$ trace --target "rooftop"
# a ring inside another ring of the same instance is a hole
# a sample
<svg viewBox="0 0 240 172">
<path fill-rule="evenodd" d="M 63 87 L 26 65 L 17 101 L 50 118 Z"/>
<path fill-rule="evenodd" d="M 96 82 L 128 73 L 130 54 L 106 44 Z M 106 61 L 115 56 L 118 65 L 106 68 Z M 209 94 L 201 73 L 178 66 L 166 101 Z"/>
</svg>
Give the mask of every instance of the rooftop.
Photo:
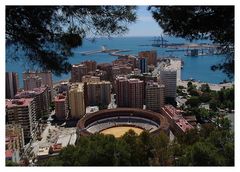
<svg viewBox="0 0 240 172">
<path fill-rule="evenodd" d="M 28 91 L 24 91 L 18 92 L 15 96 L 15 98 L 21 98 L 25 97 L 26 98 L 30 98 L 39 94 L 43 93 L 47 88 L 48 87 L 41 87 L 37 88 L 32 89 L 34 90 Z"/>
<path fill-rule="evenodd" d="M 13 154 L 13 150 L 6 150 L 5 153 L 5 157 L 8 158 L 12 158 Z"/>
<path fill-rule="evenodd" d="M 22 107 L 27 106 L 29 105 L 32 100 L 33 102 L 33 98 L 22 98 L 20 99 L 6 99 L 6 106 L 7 108 L 16 107 Z"/>
<path fill-rule="evenodd" d="M 62 94 L 60 94 L 55 97 L 55 102 L 61 102 L 66 100 L 66 96 Z"/>
</svg>

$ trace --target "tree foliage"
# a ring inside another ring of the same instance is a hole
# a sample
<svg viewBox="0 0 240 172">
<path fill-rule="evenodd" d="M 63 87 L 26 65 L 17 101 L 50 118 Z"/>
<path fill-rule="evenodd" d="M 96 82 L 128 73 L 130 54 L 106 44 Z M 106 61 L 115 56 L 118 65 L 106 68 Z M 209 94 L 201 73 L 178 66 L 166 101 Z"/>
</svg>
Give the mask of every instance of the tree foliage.
<svg viewBox="0 0 240 172">
<path fill-rule="evenodd" d="M 212 67 L 213 70 L 219 69 L 228 74 L 229 77 L 232 78 L 234 73 L 234 6 L 150 6 L 149 9 L 152 13 L 153 18 L 154 18 L 166 34 L 175 36 L 180 37 L 191 40 L 196 39 L 209 39 L 216 43 L 220 44 L 223 52 L 227 57 L 224 63 L 220 64 L 217 64 Z"/>
<path fill-rule="evenodd" d="M 190 130 L 185 134 L 177 135 L 173 141 L 170 141 L 168 136 L 165 133 L 161 133 L 157 135 L 152 135 L 144 131 L 139 136 L 132 130 L 126 133 L 121 138 L 116 138 L 111 135 L 96 134 L 89 136 L 81 136 L 75 146 L 68 146 L 61 151 L 59 156 L 50 158 L 39 163 L 40 166 L 131 166 L 174 166 L 178 165 L 191 166 L 234 166 L 234 135 L 228 128 L 222 128 L 212 124 L 203 124 L 200 130 L 196 129 Z"/>
<path fill-rule="evenodd" d="M 25 56 L 27 61 L 32 65 L 37 65 L 44 70 L 50 70 L 57 74 L 66 73 L 70 70 L 71 66 L 67 59 L 73 54 L 72 49 L 82 45 L 83 39 L 87 36 L 93 37 L 100 36 L 106 36 L 122 34 L 127 31 L 127 24 L 136 21 L 135 7 L 131 6 L 6 6 L 6 42 L 7 47 L 11 46 L 11 51 L 15 49 L 14 53 L 7 57 L 7 61 L 11 59 L 18 60 Z M 24 55 L 17 53 L 19 51 L 24 52 Z"/>
</svg>

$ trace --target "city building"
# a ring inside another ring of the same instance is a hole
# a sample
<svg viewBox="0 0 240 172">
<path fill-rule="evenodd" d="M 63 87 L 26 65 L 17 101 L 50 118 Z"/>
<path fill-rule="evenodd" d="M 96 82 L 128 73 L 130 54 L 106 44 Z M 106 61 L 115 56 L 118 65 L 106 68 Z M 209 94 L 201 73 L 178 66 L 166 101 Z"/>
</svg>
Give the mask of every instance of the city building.
<svg viewBox="0 0 240 172">
<path fill-rule="evenodd" d="M 144 87 L 144 83 L 138 79 L 128 79 L 124 77 L 118 77 L 116 80 L 116 100 L 118 107 L 128 107 L 139 108 L 143 108 L 143 101 L 144 95 L 143 97 L 144 92 L 143 87 Z"/>
<path fill-rule="evenodd" d="M 160 71 L 160 83 L 164 85 L 165 85 L 165 96 L 166 98 L 170 98 L 174 100 L 176 99 L 177 82 L 177 71 L 173 69 L 165 69 Z"/>
<path fill-rule="evenodd" d="M 5 73 L 6 85 L 6 93 L 5 98 L 10 99 L 14 98 L 14 97 L 18 90 L 18 77 L 17 73 L 13 72 L 7 72 Z"/>
<path fill-rule="evenodd" d="M 72 64 L 71 77 L 71 82 L 82 82 L 82 78 L 85 74 L 86 76 L 88 72 L 88 69 L 86 65 L 84 64 L 74 64 L 73 66 Z"/>
<path fill-rule="evenodd" d="M 108 81 L 100 81 L 102 82 L 88 83 L 86 84 L 87 90 L 87 105 L 90 106 L 98 105 L 102 105 L 104 106 L 109 104 L 111 100 L 111 83 Z"/>
<path fill-rule="evenodd" d="M 162 69 L 160 70 L 176 70 L 177 75 L 176 79 L 177 77 L 177 82 L 181 81 L 181 76 L 182 60 L 179 58 L 169 58 L 170 59 L 167 59 L 165 63 L 164 62 L 162 67 L 161 67 Z"/>
<path fill-rule="evenodd" d="M 87 69 L 87 73 L 93 71 L 94 73 L 97 68 L 97 64 L 96 61 L 88 60 L 89 61 L 85 61 L 80 64 L 84 64 L 85 65 Z"/>
<path fill-rule="evenodd" d="M 84 95 L 84 84 L 82 83 L 77 83 L 72 85 L 71 84 L 71 88 L 69 92 L 69 106 L 72 118 L 80 119 L 84 114 L 85 116 L 85 110 Z"/>
<path fill-rule="evenodd" d="M 128 107 L 128 80 L 126 77 L 117 77 L 116 80 L 116 102 L 119 108 L 120 107 Z"/>
<path fill-rule="evenodd" d="M 136 57 L 134 56 L 123 56 L 125 57 L 121 57 L 117 59 L 112 62 L 113 66 L 119 66 L 126 65 L 131 67 L 132 69 L 132 70 L 137 67 L 136 64 Z"/>
<path fill-rule="evenodd" d="M 103 75 L 105 76 L 101 78 L 104 78 L 102 80 L 112 81 L 113 80 L 112 73 L 112 64 L 106 63 L 100 63 L 102 64 L 98 64 L 97 67 L 98 70 L 102 71 L 102 73 L 105 72 L 106 74 L 107 75 Z"/>
<path fill-rule="evenodd" d="M 16 163 L 19 163 L 21 155 L 23 152 L 24 143 L 24 139 L 23 128 L 18 124 L 7 124 L 6 127 L 5 144 L 5 152 L 6 160 L 8 160 L 12 161 Z"/>
<path fill-rule="evenodd" d="M 126 75 L 132 72 L 132 67 L 127 65 L 117 65 L 119 66 L 114 66 L 112 67 L 112 71 L 113 79 L 116 79 L 117 76 Z"/>
<path fill-rule="evenodd" d="M 23 80 L 28 78 L 29 77 L 34 77 L 39 76 L 37 77 L 41 78 L 41 84 L 42 86 L 46 86 L 50 88 L 54 87 L 53 86 L 52 75 L 51 71 L 40 71 L 42 72 L 36 71 L 25 71 L 27 72 L 23 72 Z"/>
<path fill-rule="evenodd" d="M 48 87 L 41 87 L 39 88 L 35 88 L 31 91 L 22 91 L 17 93 L 14 98 L 16 99 L 27 98 L 33 98 L 35 103 L 36 113 L 36 118 L 37 120 L 44 116 L 48 115 L 49 111 L 50 98 L 49 93 Z"/>
<path fill-rule="evenodd" d="M 61 93 L 63 94 L 58 94 L 55 98 L 54 102 L 55 104 L 55 114 L 58 120 L 65 120 L 68 116 L 68 101 L 67 94 L 65 93 Z"/>
<path fill-rule="evenodd" d="M 133 73 L 133 75 L 140 75 L 141 74 L 141 70 L 138 68 L 134 68 Z"/>
<path fill-rule="evenodd" d="M 186 119 L 184 119 L 180 111 L 171 105 L 165 105 L 165 106 L 161 108 L 161 114 L 166 117 L 170 125 L 171 130 L 176 134 L 179 134 L 186 133 L 188 130 L 193 129 L 193 126 L 188 123 Z"/>
<path fill-rule="evenodd" d="M 55 96 L 60 93 L 66 92 L 70 91 L 69 90 L 70 85 L 69 82 L 61 81 L 59 84 L 55 85 L 54 90 L 55 94 L 53 95 Z"/>
<path fill-rule="evenodd" d="M 128 82 L 128 92 L 127 92 L 129 97 L 128 98 L 129 107 L 136 108 L 141 108 L 142 110 L 143 106 L 144 90 L 143 91 L 144 85 L 143 81 L 142 81 L 138 79 L 129 79 Z"/>
<path fill-rule="evenodd" d="M 82 82 L 85 83 L 85 82 L 88 83 L 100 82 L 100 77 L 90 75 L 86 75 L 82 77 Z"/>
<path fill-rule="evenodd" d="M 151 50 L 153 51 L 143 51 L 138 53 L 139 58 L 140 57 L 143 57 L 147 59 L 147 63 L 148 65 L 152 65 L 156 66 L 157 62 L 157 51 L 155 50 Z"/>
<path fill-rule="evenodd" d="M 158 112 L 160 112 L 162 106 L 163 108 L 164 104 L 164 90 L 165 86 L 163 85 L 161 85 L 156 82 L 147 82 L 146 86 L 146 90 L 145 94 L 146 94 L 145 98 L 146 102 L 146 109 Z"/>
<path fill-rule="evenodd" d="M 147 59 L 148 58 L 140 57 L 137 59 L 137 63 L 138 67 L 141 71 L 141 73 L 147 73 L 148 72 L 148 68 Z"/>
<path fill-rule="evenodd" d="M 34 138 L 36 133 L 35 134 L 36 124 L 36 111 L 34 99 L 30 98 L 24 98 L 20 99 L 7 99 L 6 102 L 6 114 L 7 124 L 19 124 L 23 128 L 24 138 L 27 143 L 29 140 Z"/>
<path fill-rule="evenodd" d="M 141 79 L 139 80 L 143 81 L 144 85 L 143 91 L 144 93 L 146 92 L 146 88 L 147 82 L 151 81 L 156 82 L 157 82 L 157 78 L 156 76 L 152 76 L 152 74 L 148 73 L 142 73 L 138 74 L 131 74 L 127 75 L 128 78 L 132 78 Z M 144 100 L 146 101 L 145 95 L 147 94 L 144 94 Z M 145 101 L 144 104 L 146 104 Z"/>
<path fill-rule="evenodd" d="M 23 81 L 24 89 L 25 91 L 32 90 L 35 88 L 37 88 L 41 87 L 42 83 L 42 78 L 41 78 L 38 76 L 32 76 L 25 78 Z"/>
</svg>

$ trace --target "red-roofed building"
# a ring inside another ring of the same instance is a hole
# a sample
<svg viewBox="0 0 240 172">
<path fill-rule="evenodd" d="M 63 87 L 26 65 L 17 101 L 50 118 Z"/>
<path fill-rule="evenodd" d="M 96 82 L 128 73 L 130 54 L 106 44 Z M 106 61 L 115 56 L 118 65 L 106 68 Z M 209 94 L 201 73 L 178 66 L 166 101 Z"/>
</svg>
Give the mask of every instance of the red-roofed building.
<svg viewBox="0 0 240 172">
<path fill-rule="evenodd" d="M 165 105 L 165 106 L 161 108 L 161 113 L 167 118 L 169 123 L 170 123 L 170 127 L 173 131 L 174 132 L 181 133 L 185 133 L 186 131 L 195 128 L 190 124 L 188 123 L 186 119 L 185 120 L 180 112 L 181 111 L 177 109 L 171 105 Z"/>
</svg>

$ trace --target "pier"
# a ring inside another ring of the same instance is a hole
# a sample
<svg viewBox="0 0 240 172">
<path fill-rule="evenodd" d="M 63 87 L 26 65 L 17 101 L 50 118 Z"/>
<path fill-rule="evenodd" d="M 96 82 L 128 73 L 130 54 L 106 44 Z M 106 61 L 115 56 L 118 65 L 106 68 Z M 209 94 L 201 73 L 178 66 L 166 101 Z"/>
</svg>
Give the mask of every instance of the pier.
<svg viewBox="0 0 240 172">
<path fill-rule="evenodd" d="M 81 55 L 88 55 L 100 53 L 107 53 L 112 56 L 116 56 L 121 57 L 128 56 L 124 54 L 118 54 L 116 53 L 125 52 L 129 52 L 132 50 L 128 50 L 112 49 L 106 49 L 104 45 L 102 48 L 102 50 L 94 50 L 90 51 L 80 52 Z"/>
</svg>

